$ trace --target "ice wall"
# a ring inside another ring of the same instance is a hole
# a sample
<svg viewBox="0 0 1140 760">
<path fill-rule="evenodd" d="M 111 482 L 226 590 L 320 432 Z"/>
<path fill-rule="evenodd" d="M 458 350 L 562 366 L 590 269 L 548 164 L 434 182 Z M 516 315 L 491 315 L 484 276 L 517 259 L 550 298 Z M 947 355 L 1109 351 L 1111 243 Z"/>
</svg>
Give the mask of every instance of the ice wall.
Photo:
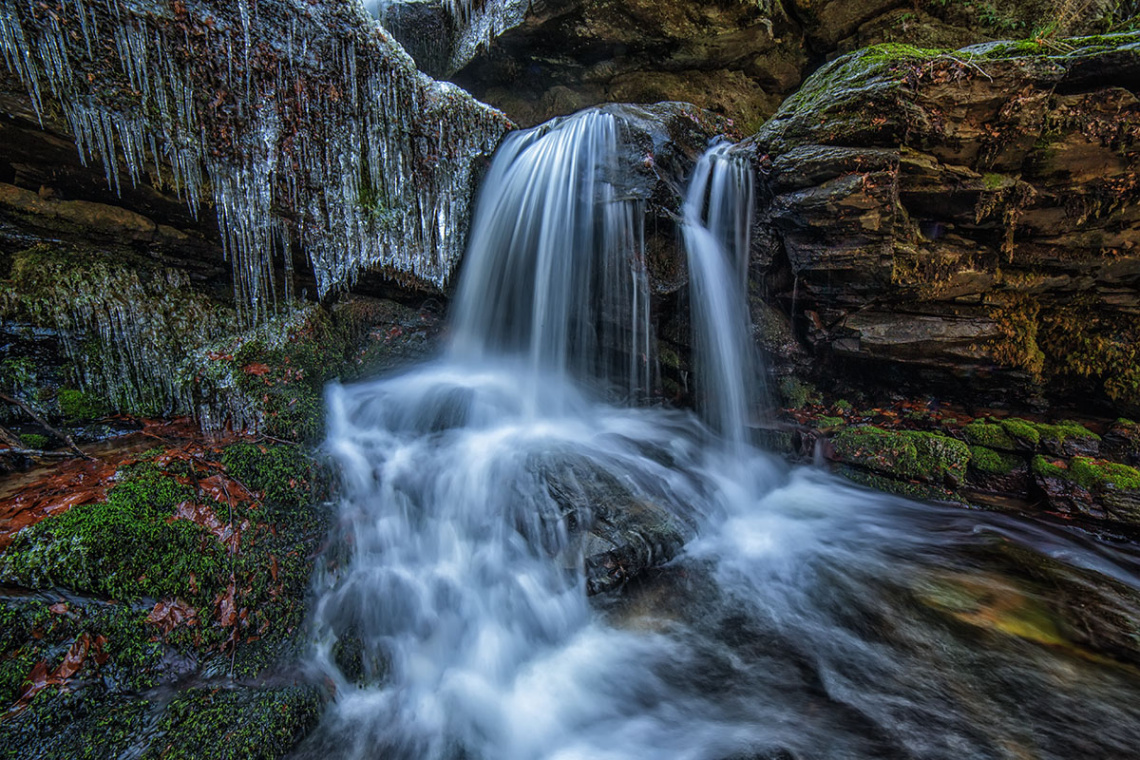
<svg viewBox="0 0 1140 760">
<path fill-rule="evenodd" d="M 464 249 L 475 167 L 511 126 L 503 115 L 455 88 L 419 74 L 408 56 L 367 14 L 358 0 L 226 0 L 0 0 L 0 47 L 5 65 L 20 78 L 41 117 L 60 108 L 84 161 L 101 161 L 111 188 L 143 180 L 176 190 L 195 213 L 207 203 L 216 209 L 223 242 L 233 266 L 235 295 L 245 322 L 263 321 L 292 293 L 291 250 L 297 244 L 312 264 L 320 297 L 351 284 L 362 270 L 379 268 L 394 277 L 446 286 Z"/>
</svg>

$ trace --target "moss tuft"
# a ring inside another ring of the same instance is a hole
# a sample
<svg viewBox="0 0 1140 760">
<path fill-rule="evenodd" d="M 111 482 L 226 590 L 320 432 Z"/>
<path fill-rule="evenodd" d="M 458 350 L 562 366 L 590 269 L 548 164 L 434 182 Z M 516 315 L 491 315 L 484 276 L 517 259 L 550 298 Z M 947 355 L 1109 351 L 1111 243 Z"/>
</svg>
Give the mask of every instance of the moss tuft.
<svg viewBox="0 0 1140 760">
<path fill-rule="evenodd" d="M 1009 418 L 1001 421 L 1001 427 L 1012 438 L 1025 443 L 1034 448 L 1040 443 L 1040 432 L 1035 424 L 1019 418 Z"/>
<path fill-rule="evenodd" d="M 983 474 L 1000 476 L 1007 475 L 1022 465 L 1025 460 L 1015 455 L 999 452 L 989 448 L 974 445 L 970 447 L 971 457 L 971 466 Z"/>
<path fill-rule="evenodd" d="M 964 427 L 962 433 L 970 444 L 996 449 L 1014 450 L 1014 441 L 1000 424 L 991 423 L 979 420 L 975 420 Z"/>
<path fill-rule="evenodd" d="M 175 699 L 169 706 L 158 727 L 162 734 L 145 757 L 150 760 L 273 760 L 284 755 L 314 726 L 320 715 L 321 703 L 319 693 L 312 687 L 293 687 L 250 690 L 223 690 L 193 689 Z"/>
<path fill-rule="evenodd" d="M 85 422 L 106 416 L 110 410 L 104 402 L 91 394 L 72 389 L 61 389 L 57 395 L 57 403 L 62 417 L 68 422 Z"/>
</svg>

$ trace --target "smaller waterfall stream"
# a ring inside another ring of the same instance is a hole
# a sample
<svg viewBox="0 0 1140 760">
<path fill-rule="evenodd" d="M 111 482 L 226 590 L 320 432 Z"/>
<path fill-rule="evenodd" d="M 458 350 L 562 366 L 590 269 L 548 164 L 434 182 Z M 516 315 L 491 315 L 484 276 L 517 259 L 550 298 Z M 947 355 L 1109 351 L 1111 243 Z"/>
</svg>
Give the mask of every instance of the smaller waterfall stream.
<svg viewBox="0 0 1140 760">
<path fill-rule="evenodd" d="M 723 142 L 710 148 L 699 160 L 684 201 L 682 230 L 689 264 L 691 320 L 693 327 L 694 364 L 697 372 L 698 409 L 714 429 L 733 447 L 746 441 L 747 425 L 752 415 L 753 395 L 758 383 L 745 290 L 753 198 L 752 163 L 742 155 L 733 155 L 731 143 Z"/>
</svg>

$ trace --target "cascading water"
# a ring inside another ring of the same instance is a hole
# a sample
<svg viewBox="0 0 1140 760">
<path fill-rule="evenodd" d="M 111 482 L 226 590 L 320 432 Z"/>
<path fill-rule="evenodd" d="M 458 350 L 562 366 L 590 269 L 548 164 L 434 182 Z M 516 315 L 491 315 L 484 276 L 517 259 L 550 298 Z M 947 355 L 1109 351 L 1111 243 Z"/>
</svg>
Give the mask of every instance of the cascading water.
<svg viewBox="0 0 1140 760">
<path fill-rule="evenodd" d="M 619 172 L 619 122 L 612 114 L 590 110 L 553 126 L 509 135 L 498 153 L 479 199 L 470 239 L 471 258 L 464 269 L 456 300 L 453 355 L 476 361 L 503 355 L 526 355 L 533 371 L 570 372 L 580 380 L 604 382 L 634 396 L 649 394 L 650 368 L 648 281 L 644 261 L 643 202 L 619 196 L 610 173 Z"/>
<path fill-rule="evenodd" d="M 340 529 L 318 584 L 316 667 L 336 686 L 336 701 L 298 757 L 528 760 L 542 758 L 1010 758 L 1131 757 L 1140 735 L 1140 663 L 1093 654 L 1082 643 L 1135 618 L 1140 558 L 1051 527 L 999 516 L 907 502 L 844 485 L 816 469 L 790 469 L 746 445 L 710 446 L 707 429 L 692 415 L 658 409 L 617 408 L 592 399 L 574 380 L 594 368 L 612 383 L 611 363 L 589 358 L 606 344 L 587 329 L 592 319 L 627 325 L 632 313 L 609 314 L 606 303 L 627 305 L 638 267 L 623 202 L 611 195 L 606 173 L 621 126 L 593 111 L 513 138 L 496 157 L 479 204 L 448 357 L 407 374 L 329 391 L 329 447 L 344 474 Z M 654 578 L 595 605 L 587 604 L 584 559 L 595 551 L 594 518 L 614 508 L 668 515 L 701 531 L 682 556 Z M 725 298 L 733 246 L 721 210 L 735 207 L 728 188 L 746 192 L 748 184 L 723 178 L 737 168 L 723 145 L 712 150 L 697 170 L 684 217 L 699 299 Z M 745 364 L 728 340 L 708 354 L 721 378 Z M 735 305 L 702 304 L 710 327 L 729 329 Z M 1081 601 L 1080 626 L 1059 625 L 1066 595 Z M 725 403 L 712 423 L 735 436 Z"/>
<path fill-rule="evenodd" d="M 689 264 L 691 316 L 697 378 L 698 409 L 713 428 L 733 446 L 744 442 L 752 409 L 750 395 L 758 383 L 745 289 L 753 200 L 753 175 L 750 161 L 743 154 L 732 154 L 732 144 L 725 141 L 713 147 L 700 158 L 683 205 L 683 236 Z"/>
</svg>

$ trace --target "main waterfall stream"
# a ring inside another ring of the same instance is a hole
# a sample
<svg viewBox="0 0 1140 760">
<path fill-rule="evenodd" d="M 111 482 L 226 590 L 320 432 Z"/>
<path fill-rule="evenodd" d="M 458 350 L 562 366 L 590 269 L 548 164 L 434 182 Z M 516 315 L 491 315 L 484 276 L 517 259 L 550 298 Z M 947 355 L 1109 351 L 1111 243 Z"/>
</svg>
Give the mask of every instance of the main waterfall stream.
<svg viewBox="0 0 1140 760">
<path fill-rule="evenodd" d="M 300 757 L 500 760 L 638 758 L 1136 758 L 1140 741 L 1140 680 L 1136 652 L 1138 560 L 1130 547 L 1117 547 L 1051 525 L 986 513 L 909 502 L 851 486 L 814 468 L 792 468 L 745 443 L 753 387 L 739 259 L 751 194 L 750 173 L 726 145 L 711 148 L 696 170 L 682 221 L 691 270 L 704 420 L 688 412 L 613 404 L 612 399 L 641 398 L 651 378 L 647 291 L 637 203 L 616 193 L 610 178 L 622 125 L 613 115 L 594 111 L 507 138 L 484 185 L 453 315 L 452 344 L 445 357 L 397 376 L 329 390 L 329 448 L 343 476 L 340 525 L 317 583 L 315 667 L 337 694 L 319 730 L 297 751 Z M 586 557 L 595 550 L 589 510 L 567 509 L 566 492 L 597 495 L 600 481 L 627 502 L 667 513 L 693 537 L 680 556 L 649 578 L 588 602 Z"/>
</svg>

